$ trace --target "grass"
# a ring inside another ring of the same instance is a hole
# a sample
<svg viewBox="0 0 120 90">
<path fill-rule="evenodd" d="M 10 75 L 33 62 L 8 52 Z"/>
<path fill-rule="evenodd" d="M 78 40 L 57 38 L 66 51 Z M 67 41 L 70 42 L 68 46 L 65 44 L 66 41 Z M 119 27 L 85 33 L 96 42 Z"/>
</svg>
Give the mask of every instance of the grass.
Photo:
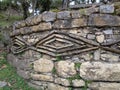
<svg viewBox="0 0 120 90">
<path fill-rule="evenodd" d="M 5 58 L 5 54 L 0 54 L 0 81 L 4 81 L 8 83 L 8 85 L 2 88 L 0 88 L 0 90 L 37 90 L 33 88 L 27 85 L 27 84 L 23 78 L 19 77 L 20 76 L 16 73 L 15 68 L 14 68 L 10 65 L 8 63 Z"/>
<path fill-rule="evenodd" d="M 20 16 L 10 16 L 8 20 L 5 19 L 7 18 L 6 15 L 4 13 L 0 13 L 0 27 L 4 27 L 12 25 L 15 21 L 18 21 L 22 19 L 22 17 Z"/>
</svg>

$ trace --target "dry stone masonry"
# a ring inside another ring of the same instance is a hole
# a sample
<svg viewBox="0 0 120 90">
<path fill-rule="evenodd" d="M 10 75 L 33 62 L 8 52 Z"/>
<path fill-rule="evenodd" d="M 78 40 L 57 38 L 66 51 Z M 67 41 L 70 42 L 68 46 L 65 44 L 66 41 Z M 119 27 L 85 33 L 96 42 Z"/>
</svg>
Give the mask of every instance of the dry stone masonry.
<svg viewBox="0 0 120 90">
<path fill-rule="evenodd" d="M 7 57 L 8 61 L 17 69 L 17 73 L 22 77 L 27 80 L 28 84 L 35 87 L 39 90 L 93 90 L 120 90 L 120 17 L 120 13 L 116 12 L 120 9 L 116 4 L 105 4 L 107 5 L 94 6 L 87 8 L 76 10 L 65 11 L 55 12 L 50 12 L 52 11 L 42 13 L 42 14 L 27 18 L 26 20 L 17 22 L 13 25 L 13 30 L 11 34 L 12 45 L 10 47 L 10 52 Z"/>
</svg>

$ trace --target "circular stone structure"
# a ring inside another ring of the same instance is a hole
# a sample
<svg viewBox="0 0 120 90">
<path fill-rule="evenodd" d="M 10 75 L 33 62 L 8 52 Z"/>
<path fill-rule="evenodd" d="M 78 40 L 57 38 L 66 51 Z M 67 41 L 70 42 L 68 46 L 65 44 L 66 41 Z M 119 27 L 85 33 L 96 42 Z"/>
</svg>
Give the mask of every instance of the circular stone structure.
<svg viewBox="0 0 120 90">
<path fill-rule="evenodd" d="M 83 88 L 90 90 L 116 90 L 120 89 L 120 78 L 119 76 L 120 72 L 119 67 L 120 69 L 120 43 L 120 16 L 115 14 L 116 9 L 113 4 L 106 5 L 102 5 L 97 7 L 91 7 L 83 9 L 77 10 L 68 11 L 54 12 L 49 11 L 36 16 L 30 17 L 25 20 L 14 23 L 13 28 L 11 35 L 12 45 L 10 45 L 10 52 L 7 56 L 7 60 L 17 69 L 17 73 L 27 81 L 29 85 L 33 86 L 36 88 L 44 90 L 80 90 Z M 111 7 L 112 11 L 108 9 Z"/>
</svg>

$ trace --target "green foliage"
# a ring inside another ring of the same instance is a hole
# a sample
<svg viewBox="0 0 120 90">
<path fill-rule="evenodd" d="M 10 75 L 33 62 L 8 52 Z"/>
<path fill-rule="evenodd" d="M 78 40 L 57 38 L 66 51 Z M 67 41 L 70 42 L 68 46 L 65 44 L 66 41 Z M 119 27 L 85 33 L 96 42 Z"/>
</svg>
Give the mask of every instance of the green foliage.
<svg viewBox="0 0 120 90">
<path fill-rule="evenodd" d="M 56 74 L 57 72 L 56 68 L 54 67 L 52 70 L 52 74 Z"/>
<path fill-rule="evenodd" d="M 73 90 L 73 88 L 71 87 L 69 87 L 69 90 Z"/>
<path fill-rule="evenodd" d="M 15 21 L 17 21 L 22 20 L 22 16 L 10 16 L 8 20 L 6 20 L 7 16 L 6 18 L 6 14 L 2 13 L 0 13 L 0 27 L 3 27 L 4 29 L 4 27 L 12 25 Z"/>
<path fill-rule="evenodd" d="M 56 61 L 61 61 L 62 59 L 62 57 L 58 55 L 56 57 Z"/>
<path fill-rule="evenodd" d="M 52 0 L 51 7 L 51 9 L 57 9 L 61 8 L 62 2 L 62 0 Z"/>
<path fill-rule="evenodd" d="M 88 86 L 88 84 L 92 82 L 93 81 L 88 80 L 84 80 L 85 82 L 85 86 L 81 89 L 83 90 L 87 90 Z"/>
<path fill-rule="evenodd" d="M 76 69 L 80 69 L 81 63 L 75 63 L 75 67 Z"/>
<path fill-rule="evenodd" d="M 72 86 L 72 80 L 78 79 L 82 79 L 81 78 L 79 74 L 74 75 L 76 76 L 69 77 L 67 78 L 69 81 Z"/>
<path fill-rule="evenodd" d="M 33 88 L 28 86 L 26 82 L 25 82 L 23 78 L 19 77 L 16 73 L 15 69 L 10 65 L 8 63 L 4 57 L 4 54 L 1 54 L 0 57 L 0 81 L 4 81 L 8 83 L 8 85 L 2 88 L 0 88 L 0 90 L 36 90 Z"/>
</svg>

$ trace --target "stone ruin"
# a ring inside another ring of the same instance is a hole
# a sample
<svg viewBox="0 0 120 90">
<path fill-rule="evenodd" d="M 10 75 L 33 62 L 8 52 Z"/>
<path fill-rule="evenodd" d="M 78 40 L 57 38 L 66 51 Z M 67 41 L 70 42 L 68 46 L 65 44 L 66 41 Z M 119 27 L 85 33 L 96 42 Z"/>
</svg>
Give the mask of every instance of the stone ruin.
<svg viewBox="0 0 120 90">
<path fill-rule="evenodd" d="M 33 86 L 39 90 L 120 90 L 120 16 L 116 14 L 116 8 L 114 4 L 110 4 L 108 5 L 94 6 L 77 10 L 64 11 L 56 12 L 50 12 L 52 11 L 42 13 L 42 14 L 27 18 L 26 20 L 17 22 L 13 25 L 13 29 L 11 33 L 11 38 L 12 44 L 10 47 L 10 51 L 7 56 L 7 60 L 17 69 L 17 73 L 27 81 L 29 85 Z"/>
</svg>

